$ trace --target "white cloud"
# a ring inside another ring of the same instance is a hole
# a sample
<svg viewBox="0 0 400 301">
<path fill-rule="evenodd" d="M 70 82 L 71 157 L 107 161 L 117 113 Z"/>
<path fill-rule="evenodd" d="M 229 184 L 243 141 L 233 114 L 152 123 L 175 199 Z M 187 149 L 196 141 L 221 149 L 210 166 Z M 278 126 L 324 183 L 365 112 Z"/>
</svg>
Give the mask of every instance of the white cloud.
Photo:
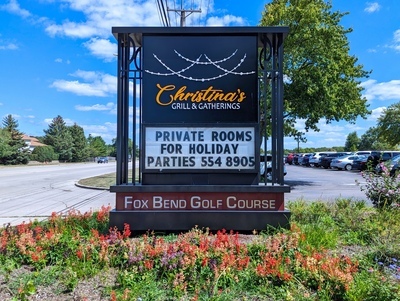
<svg viewBox="0 0 400 301">
<path fill-rule="evenodd" d="M 95 56 L 105 60 L 107 62 L 113 61 L 116 57 L 115 56 L 117 52 L 117 45 L 116 43 L 112 43 L 110 40 L 106 39 L 95 38 L 91 38 L 90 40 L 84 43 L 84 46 Z"/>
<path fill-rule="evenodd" d="M 14 50 L 18 49 L 18 46 L 14 43 L 5 41 L 0 39 L 0 50 Z"/>
<path fill-rule="evenodd" d="M 63 63 L 64 62 L 62 58 L 56 58 L 54 61 L 57 63 Z M 65 64 L 70 64 L 70 61 L 69 60 L 65 60 Z"/>
<path fill-rule="evenodd" d="M 54 83 L 50 86 L 55 88 L 59 91 L 66 91 L 81 96 L 92 96 L 105 97 L 106 93 L 100 88 L 87 83 L 81 83 L 77 81 L 56 80 L 58 81 L 52 82 Z"/>
<path fill-rule="evenodd" d="M 116 123 L 107 122 L 102 125 L 80 125 L 84 130 L 87 135 L 92 135 L 93 137 L 100 136 L 101 136 L 106 143 L 109 144 L 111 143 L 112 139 L 116 138 L 116 127 L 117 129 Z"/>
<path fill-rule="evenodd" d="M 75 107 L 76 110 L 81 111 L 113 111 L 116 109 L 116 105 L 114 103 L 110 102 L 105 105 L 97 104 L 91 106 L 87 106 L 77 105 Z"/>
<path fill-rule="evenodd" d="M 393 42 L 391 46 L 389 47 L 394 49 L 396 49 L 394 50 L 400 52 L 400 29 L 399 29 L 395 31 L 393 35 Z"/>
<path fill-rule="evenodd" d="M 59 91 L 71 92 L 72 93 L 81 96 L 90 96 L 105 97 L 111 94 L 116 94 L 117 90 L 117 77 L 99 72 L 78 70 L 76 72 L 69 75 L 83 79 L 84 83 L 77 80 L 72 81 L 62 80 L 56 80 L 49 86 L 55 88 Z"/>
<path fill-rule="evenodd" d="M 365 9 L 363 10 L 368 13 L 373 13 L 379 11 L 381 7 L 378 2 L 367 2 L 367 5 Z"/>
<path fill-rule="evenodd" d="M 65 20 L 60 24 L 53 23 L 46 27 L 46 32 L 51 36 L 64 36 L 76 38 L 90 38 L 96 36 L 105 38 L 111 36 L 110 28 L 114 26 L 160 26 L 160 23 L 157 11 L 157 7 L 153 0 L 142 1 L 120 0 L 109 1 L 107 0 L 95 0 L 73 1 L 63 1 L 68 5 L 70 9 L 83 13 L 86 19 L 78 21 Z"/>
<path fill-rule="evenodd" d="M 83 38 L 88 39 L 96 37 L 104 38 L 109 38 L 111 33 L 109 28 L 123 26 L 161 26 L 162 24 L 158 8 L 154 0 L 116 0 L 112 1 L 106 0 L 63 0 L 64 9 L 70 9 L 82 13 L 85 17 L 78 20 L 64 20 L 58 23 L 55 22 L 48 24 L 45 30 L 50 36 L 65 36 L 75 38 Z M 191 1 L 183 1 L 182 6 L 187 9 L 201 10 L 201 13 L 197 12 L 187 15 L 186 20 L 186 25 L 191 26 L 207 25 L 208 26 L 226 26 L 235 25 L 239 26 L 247 24 L 243 18 L 227 14 L 225 15 L 219 11 L 214 11 L 214 1 L 189 0 Z M 171 26 L 180 26 L 180 13 L 172 11 L 167 12 L 170 19 Z M 181 8 L 181 2 L 179 1 L 168 1 L 168 8 Z M 90 50 L 93 50 L 87 45 Z"/>
<path fill-rule="evenodd" d="M 231 15 L 224 15 L 226 16 L 218 17 L 212 17 L 208 18 L 207 22 L 207 26 L 227 26 L 236 25 L 238 26 L 245 25 L 245 21 L 242 17 L 238 17 Z"/>
<path fill-rule="evenodd" d="M 375 80 L 371 79 L 362 83 L 361 86 L 365 89 L 363 93 L 366 98 L 370 101 L 375 99 L 384 101 L 387 100 L 400 100 L 400 80 L 392 80 L 388 82 L 383 82 L 379 83 Z"/>
<path fill-rule="evenodd" d="M 376 124 L 377 119 L 381 116 L 382 112 L 387 108 L 385 107 L 380 107 L 376 108 L 372 110 L 371 111 L 371 115 L 366 119 L 369 121 L 375 122 Z"/>
<path fill-rule="evenodd" d="M 27 18 L 31 16 L 31 14 L 28 10 L 24 9 L 21 8 L 19 4 L 16 0 L 9 0 L 8 4 L 0 5 L 0 10 L 4 10 L 8 12 L 13 14 L 18 15 L 24 18 Z"/>
<path fill-rule="evenodd" d="M 64 36 L 64 35 L 69 37 L 76 38 L 87 38 L 97 34 L 97 28 L 87 24 L 80 24 L 68 21 L 60 25 L 53 24 L 48 26 L 45 30 L 51 37 L 58 36 L 56 35 Z"/>
</svg>

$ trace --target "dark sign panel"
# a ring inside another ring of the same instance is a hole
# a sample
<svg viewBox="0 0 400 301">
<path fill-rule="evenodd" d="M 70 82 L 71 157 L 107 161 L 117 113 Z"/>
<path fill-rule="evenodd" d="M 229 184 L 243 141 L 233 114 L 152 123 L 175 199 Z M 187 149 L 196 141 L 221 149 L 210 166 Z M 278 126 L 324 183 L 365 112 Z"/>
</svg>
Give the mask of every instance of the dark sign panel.
<svg viewBox="0 0 400 301">
<path fill-rule="evenodd" d="M 257 36 L 143 36 L 143 114 L 142 118 L 143 124 L 152 123 L 225 123 L 229 122 L 242 123 L 258 123 L 257 66 Z"/>
</svg>

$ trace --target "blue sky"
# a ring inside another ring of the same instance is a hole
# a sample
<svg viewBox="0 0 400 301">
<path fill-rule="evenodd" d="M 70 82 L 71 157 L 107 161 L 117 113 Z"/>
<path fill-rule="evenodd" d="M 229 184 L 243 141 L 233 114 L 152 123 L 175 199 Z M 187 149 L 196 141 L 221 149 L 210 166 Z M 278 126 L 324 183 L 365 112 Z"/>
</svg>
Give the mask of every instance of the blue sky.
<svg viewBox="0 0 400 301">
<path fill-rule="evenodd" d="M 69 126 L 75 122 L 84 129 L 86 135 L 101 136 L 109 144 L 116 135 L 116 42 L 110 31 L 112 26 L 162 26 L 157 10 L 156 0 L 0 0 L 0 118 L 12 114 L 18 121 L 20 131 L 33 136 L 42 136 L 53 118 L 60 114 Z M 350 13 L 342 19 L 342 26 L 354 28 L 348 36 L 352 54 L 359 58 L 359 63 L 373 72 L 368 79 L 362 79 L 362 85 L 372 113 L 367 120 L 359 119 L 354 125 L 343 122 L 327 124 L 322 120 L 319 125 L 321 132 L 307 132 L 308 142 L 301 147 L 343 146 L 349 133 L 356 131 L 359 137 L 369 128 L 376 125 L 376 121 L 383 109 L 400 100 L 400 0 L 365 1 L 361 0 L 332 0 L 334 10 Z M 187 9 L 201 7 L 202 13 L 193 13 L 187 20 L 187 26 L 255 26 L 259 23 L 264 6 L 269 1 L 209 0 L 192 0 L 182 6 Z M 292 149 L 298 146 L 292 138 L 285 138 L 285 149 Z M 174 8 L 173 0 L 167 0 L 168 6 Z M 179 21 L 173 21 L 172 26 L 179 26 Z M 302 128 L 302 121 L 298 119 L 298 128 Z M 171 19 L 178 15 L 170 12 Z M 180 0 L 175 5 L 180 7 Z"/>
</svg>

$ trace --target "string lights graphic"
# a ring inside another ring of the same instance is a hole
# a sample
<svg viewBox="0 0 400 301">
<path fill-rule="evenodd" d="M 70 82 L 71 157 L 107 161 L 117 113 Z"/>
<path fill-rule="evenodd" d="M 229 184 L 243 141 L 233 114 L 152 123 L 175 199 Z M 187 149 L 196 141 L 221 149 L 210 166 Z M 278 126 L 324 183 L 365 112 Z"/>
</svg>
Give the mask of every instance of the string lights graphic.
<svg viewBox="0 0 400 301">
<path fill-rule="evenodd" d="M 237 49 L 230 55 L 220 60 L 212 61 L 206 54 L 202 54 L 194 60 L 188 58 L 184 56 L 176 50 L 174 50 L 177 56 L 191 64 L 188 65 L 188 66 L 177 71 L 174 70 L 161 60 L 157 55 L 153 53 L 153 57 L 168 71 L 167 73 L 155 72 L 149 70 L 145 70 L 147 73 L 159 76 L 178 76 L 184 79 L 192 81 L 202 81 L 200 82 L 212 81 L 221 78 L 230 74 L 234 75 L 238 75 L 242 76 L 254 74 L 256 71 L 242 72 L 235 72 L 244 62 L 248 54 L 244 54 L 242 58 L 239 61 L 236 66 L 229 70 L 221 66 L 221 64 L 228 61 L 233 58 L 236 54 L 238 50 Z M 204 78 L 196 78 L 189 76 L 184 75 L 185 72 L 189 70 L 193 67 L 199 65 L 210 65 L 224 72 L 214 77 Z M 202 56 L 205 59 L 201 60 Z"/>
</svg>

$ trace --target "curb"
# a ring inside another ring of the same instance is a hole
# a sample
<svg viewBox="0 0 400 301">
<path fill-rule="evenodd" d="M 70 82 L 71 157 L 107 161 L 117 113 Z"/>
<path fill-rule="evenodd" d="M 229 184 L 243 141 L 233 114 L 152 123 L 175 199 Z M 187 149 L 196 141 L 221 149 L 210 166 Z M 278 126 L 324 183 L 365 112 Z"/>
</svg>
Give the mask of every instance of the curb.
<svg viewBox="0 0 400 301">
<path fill-rule="evenodd" d="M 111 189 L 107 188 L 101 187 L 90 186 L 82 185 L 77 182 L 75 184 L 76 187 L 87 189 L 98 190 L 105 190 L 109 191 Z"/>
</svg>

